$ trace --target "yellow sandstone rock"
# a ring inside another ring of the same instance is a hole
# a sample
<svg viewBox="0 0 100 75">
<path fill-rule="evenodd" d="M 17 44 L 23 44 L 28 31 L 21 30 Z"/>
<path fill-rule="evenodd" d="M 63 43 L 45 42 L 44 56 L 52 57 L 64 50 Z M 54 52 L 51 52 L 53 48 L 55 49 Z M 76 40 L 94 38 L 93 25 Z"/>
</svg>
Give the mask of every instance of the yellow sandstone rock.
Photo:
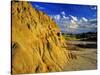
<svg viewBox="0 0 100 75">
<path fill-rule="evenodd" d="M 12 1 L 12 9 L 11 13 L 12 17 L 12 74 L 16 74 L 31 73 L 49 72 L 52 72 L 63 71 L 63 67 L 68 63 L 69 59 L 68 54 L 69 56 L 69 52 L 66 48 L 66 46 L 65 41 L 60 32 L 60 30 L 56 23 L 52 20 L 49 16 L 42 12 L 37 10 L 38 9 L 33 8 L 31 4 L 25 1 Z"/>
</svg>

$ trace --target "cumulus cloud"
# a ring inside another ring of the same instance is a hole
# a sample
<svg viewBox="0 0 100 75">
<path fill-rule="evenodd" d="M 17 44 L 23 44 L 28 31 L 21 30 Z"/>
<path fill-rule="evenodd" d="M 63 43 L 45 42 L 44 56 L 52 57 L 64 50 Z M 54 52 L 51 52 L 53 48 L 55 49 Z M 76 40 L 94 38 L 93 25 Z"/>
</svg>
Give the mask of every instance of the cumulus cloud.
<svg viewBox="0 0 100 75">
<path fill-rule="evenodd" d="M 78 21 L 77 17 L 70 15 L 70 16 L 74 21 Z"/>
<path fill-rule="evenodd" d="M 63 18 L 69 20 L 69 17 L 65 16 L 63 16 Z"/>
<path fill-rule="evenodd" d="M 65 15 L 65 12 L 63 11 L 60 13 L 63 15 Z"/>
<path fill-rule="evenodd" d="M 97 20 L 95 19 L 87 19 L 87 18 L 83 16 L 82 18 L 81 16 L 79 20 L 77 17 L 78 16 L 71 16 L 73 15 L 66 16 L 65 12 L 61 12 L 61 13 L 54 15 L 51 16 L 59 26 L 61 28 L 62 32 L 76 33 L 86 32 L 91 31 L 93 31 L 97 29 Z"/>
<path fill-rule="evenodd" d="M 69 19 L 69 17 L 67 17 L 65 12 L 63 11 L 59 14 L 61 14 L 62 18 L 67 19 Z"/>
<path fill-rule="evenodd" d="M 84 17 L 82 17 L 82 20 L 86 22 L 88 21 L 88 19 Z"/>
<path fill-rule="evenodd" d="M 60 14 L 55 14 L 57 15 L 49 15 L 50 17 L 56 21 L 59 21 L 61 18 Z"/>
<path fill-rule="evenodd" d="M 69 27 L 75 29 L 79 28 L 78 27 L 78 23 L 74 20 L 71 20 L 70 25 Z"/>
<path fill-rule="evenodd" d="M 87 32 L 92 31 L 96 31 L 97 27 L 97 20 L 95 19 L 88 19 L 84 17 L 82 17 L 78 20 L 77 18 L 77 22 L 75 19 L 71 19 L 70 22 L 69 27 L 67 26 L 69 28 L 65 29 L 68 31 L 66 32 L 76 33 Z"/>
<path fill-rule="evenodd" d="M 52 18 L 56 20 L 57 22 L 59 19 L 60 22 L 64 20 L 64 21 L 69 19 L 68 15 L 67 17 L 64 11 L 61 12 L 61 13 L 54 15 L 50 15 L 51 17 Z"/>
<path fill-rule="evenodd" d="M 55 21 L 56 20 L 60 20 L 60 18 L 61 18 L 59 14 L 55 15 L 54 16 Z"/>
<path fill-rule="evenodd" d="M 79 29 L 81 29 L 85 31 L 94 31 L 95 30 L 96 32 L 97 26 L 97 20 L 95 19 L 89 19 L 88 21 L 84 22 L 80 22 L 79 25 Z"/>
</svg>

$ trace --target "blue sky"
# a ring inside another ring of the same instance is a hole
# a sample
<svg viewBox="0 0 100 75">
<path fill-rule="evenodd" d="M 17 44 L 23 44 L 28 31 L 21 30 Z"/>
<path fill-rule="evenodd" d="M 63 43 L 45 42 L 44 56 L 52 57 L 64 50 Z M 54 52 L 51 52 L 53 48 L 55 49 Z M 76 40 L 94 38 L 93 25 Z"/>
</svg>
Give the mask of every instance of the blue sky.
<svg viewBox="0 0 100 75">
<path fill-rule="evenodd" d="M 32 6 L 37 9 L 44 12 L 50 16 L 50 17 L 54 19 L 57 24 L 58 24 L 61 29 L 62 32 L 73 33 L 79 33 L 88 32 L 92 31 L 90 32 L 95 32 L 97 29 L 97 7 L 92 5 L 83 5 L 67 4 L 63 4 L 53 3 L 37 2 L 31 2 Z"/>
</svg>

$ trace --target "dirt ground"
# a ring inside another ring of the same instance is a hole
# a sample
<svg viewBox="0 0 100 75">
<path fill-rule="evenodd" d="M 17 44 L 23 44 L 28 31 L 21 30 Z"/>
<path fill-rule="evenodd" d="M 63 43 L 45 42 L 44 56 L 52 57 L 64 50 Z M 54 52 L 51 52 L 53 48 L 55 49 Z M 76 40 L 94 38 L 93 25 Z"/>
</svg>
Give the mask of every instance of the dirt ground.
<svg viewBox="0 0 100 75">
<path fill-rule="evenodd" d="M 71 46 L 72 45 L 73 45 L 81 49 L 77 50 L 76 48 L 74 51 L 74 48 L 72 48 L 73 50 L 70 51 L 76 55 L 76 57 L 73 57 L 71 60 L 70 58 L 71 63 L 70 61 L 69 64 L 65 66 L 65 70 L 63 71 L 70 71 L 85 70 L 90 70 L 98 68 L 97 67 L 97 43 L 95 42 L 81 41 L 69 41 Z"/>
</svg>

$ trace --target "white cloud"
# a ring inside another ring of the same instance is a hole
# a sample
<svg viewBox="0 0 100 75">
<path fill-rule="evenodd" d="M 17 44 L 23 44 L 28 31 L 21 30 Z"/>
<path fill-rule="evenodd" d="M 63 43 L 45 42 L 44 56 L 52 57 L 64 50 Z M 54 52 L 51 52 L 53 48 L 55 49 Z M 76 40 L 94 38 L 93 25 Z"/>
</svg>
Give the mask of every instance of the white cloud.
<svg viewBox="0 0 100 75">
<path fill-rule="evenodd" d="M 77 22 L 75 20 L 71 20 L 70 26 L 68 27 L 75 29 L 77 29 L 79 27 Z"/>
<path fill-rule="evenodd" d="M 63 11 L 62 10 L 61 14 L 64 19 L 69 19 L 69 17 L 67 17 L 65 12 Z"/>
<path fill-rule="evenodd" d="M 64 16 L 63 17 L 63 18 L 68 20 L 69 18 L 70 17 Z"/>
<path fill-rule="evenodd" d="M 79 23 L 79 26 L 80 28 L 91 29 L 97 28 L 97 22 L 96 24 L 97 20 L 95 19 L 89 19 L 89 20 L 84 22 L 84 21 L 81 20 Z"/>
<path fill-rule="evenodd" d="M 98 8 L 95 6 L 90 8 L 93 10 L 96 10 Z"/>
<path fill-rule="evenodd" d="M 65 12 L 63 11 L 60 13 L 65 16 Z"/>
<path fill-rule="evenodd" d="M 70 15 L 70 16 L 74 21 L 78 21 L 77 17 Z"/>
<path fill-rule="evenodd" d="M 63 10 L 61 13 L 54 15 L 50 15 L 51 17 L 52 18 L 56 20 L 57 21 L 61 22 L 62 20 L 67 21 L 65 20 L 69 20 L 69 17 L 65 15 L 65 12 Z"/>
<path fill-rule="evenodd" d="M 61 18 L 59 14 L 55 15 L 54 16 L 55 21 L 56 20 L 60 20 L 60 18 Z"/>
<path fill-rule="evenodd" d="M 38 5 L 35 5 L 36 8 L 41 9 L 45 9 L 45 8 Z"/>
<path fill-rule="evenodd" d="M 84 17 L 82 17 L 82 20 L 86 22 L 88 21 L 88 19 Z"/>
<path fill-rule="evenodd" d="M 96 19 L 88 19 L 84 17 L 82 17 L 79 19 L 77 19 L 77 17 L 71 15 L 69 16 L 62 15 L 62 13 L 54 15 L 50 15 L 55 21 L 59 26 L 63 32 L 64 31 L 71 33 L 75 33 L 86 32 L 84 31 L 88 32 L 86 31 L 91 31 L 97 28 L 96 20 L 97 21 Z"/>
<path fill-rule="evenodd" d="M 75 24 L 77 23 L 73 20 L 71 20 L 72 25 L 73 24 Z"/>
</svg>

